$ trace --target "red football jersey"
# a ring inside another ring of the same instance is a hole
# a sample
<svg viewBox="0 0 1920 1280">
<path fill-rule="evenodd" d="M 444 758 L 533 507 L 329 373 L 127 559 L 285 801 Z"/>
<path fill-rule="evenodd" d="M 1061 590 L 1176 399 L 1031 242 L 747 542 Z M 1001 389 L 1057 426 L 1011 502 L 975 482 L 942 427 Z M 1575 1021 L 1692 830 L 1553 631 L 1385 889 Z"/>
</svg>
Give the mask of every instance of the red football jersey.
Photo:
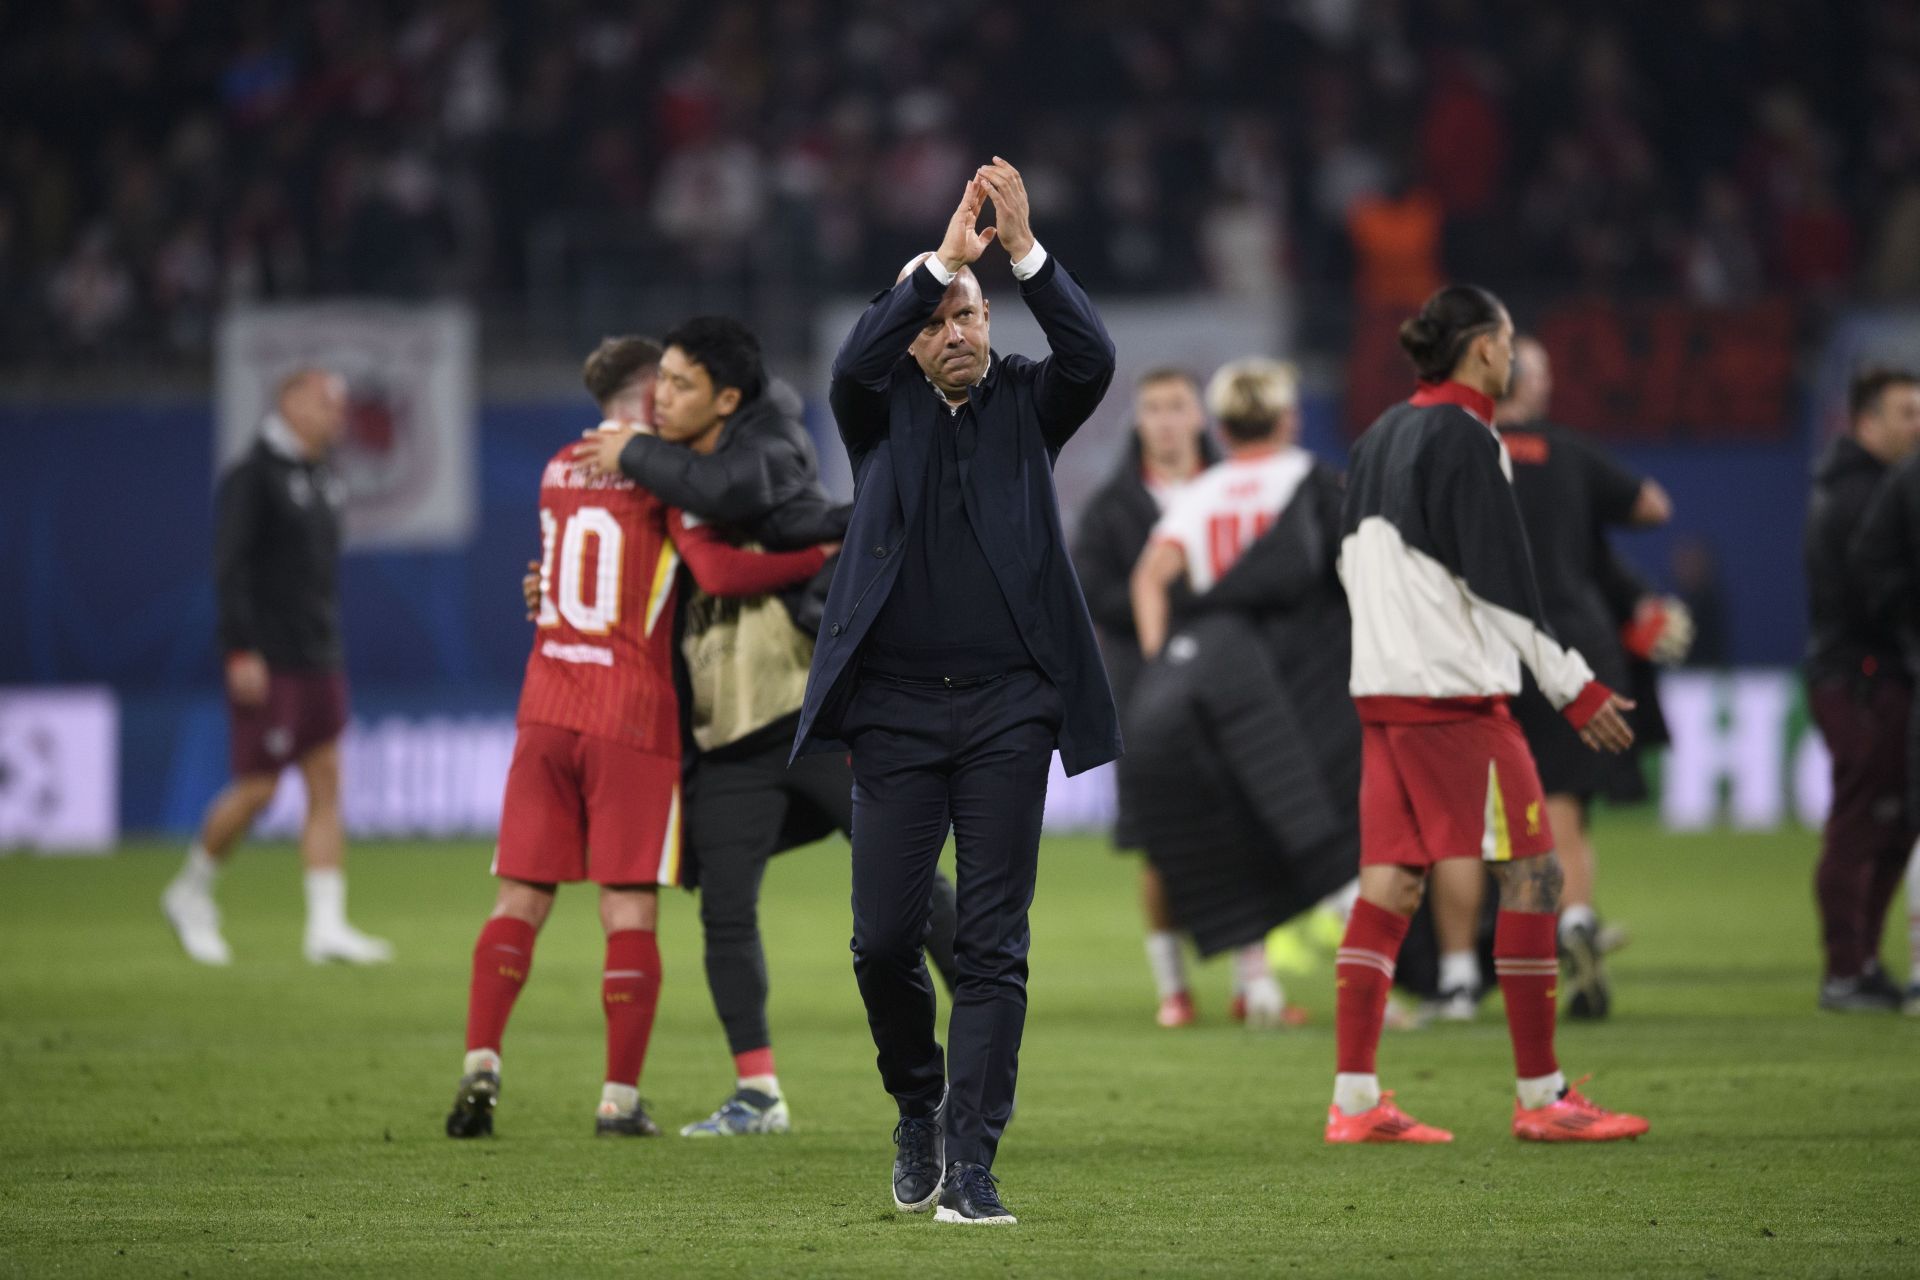
<svg viewBox="0 0 1920 1280">
<path fill-rule="evenodd" d="M 679 558 L 667 530 L 668 508 L 653 495 L 624 477 L 595 477 L 569 460 L 570 445 L 547 463 L 541 480 L 540 513 L 543 547 L 537 629 L 524 680 L 517 721 L 550 725 L 625 742 L 658 755 L 680 756 L 680 729 L 672 670 L 673 612 Z"/>
</svg>

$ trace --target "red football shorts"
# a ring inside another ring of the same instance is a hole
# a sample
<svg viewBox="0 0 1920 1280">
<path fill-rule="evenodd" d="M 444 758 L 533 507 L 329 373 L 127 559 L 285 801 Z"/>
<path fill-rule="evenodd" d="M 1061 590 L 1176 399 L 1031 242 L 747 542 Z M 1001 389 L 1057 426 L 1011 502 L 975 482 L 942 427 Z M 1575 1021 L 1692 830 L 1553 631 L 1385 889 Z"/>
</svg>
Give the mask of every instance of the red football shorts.
<svg viewBox="0 0 1920 1280">
<path fill-rule="evenodd" d="M 1494 863 L 1540 855 L 1554 848 L 1536 767 L 1520 727 L 1502 705 L 1497 711 L 1435 723 L 1364 723 L 1360 819 L 1361 865 L 1396 865 L 1424 868 L 1444 859 L 1478 857 Z"/>
<path fill-rule="evenodd" d="M 315 671 L 270 671 L 266 702 L 254 706 L 230 702 L 230 764 L 234 777 L 279 773 L 311 751 L 340 737 L 348 721 L 348 697 L 345 673 L 335 670 Z"/>
<path fill-rule="evenodd" d="M 588 881 L 603 885 L 678 885 L 680 874 L 680 765 L 678 759 L 648 752 L 623 743 L 554 726 L 521 723 L 508 775 L 493 873 L 499 876 L 539 884 Z"/>
</svg>

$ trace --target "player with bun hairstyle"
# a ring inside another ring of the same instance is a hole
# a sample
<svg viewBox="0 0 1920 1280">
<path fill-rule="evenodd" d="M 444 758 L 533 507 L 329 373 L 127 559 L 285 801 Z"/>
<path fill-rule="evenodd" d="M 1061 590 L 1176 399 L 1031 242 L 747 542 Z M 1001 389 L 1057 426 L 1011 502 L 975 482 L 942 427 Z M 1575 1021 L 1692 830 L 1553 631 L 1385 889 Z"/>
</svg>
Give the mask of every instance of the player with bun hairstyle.
<svg viewBox="0 0 1920 1280">
<path fill-rule="evenodd" d="M 1495 399 L 1506 392 L 1512 373 L 1514 324 L 1498 298 L 1474 285 L 1450 285 L 1433 294 L 1398 334 L 1422 384 L 1412 399 L 1388 409 L 1355 446 L 1343 515 L 1340 569 L 1354 621 L 1350 690 L 1363 728 L 1360 895 L 1337 957 L 1337 1075 L 1325 1136 L 1330 1143 L 1451 1141 L 1451 1134 L 1405 1116 L 1380 1089 L 1374 1062 L 1397 955 L 1433 866 L 1446 859 L 1480 857 L 1491 865 L 1501 893 L 1494 954 L 1518 1070 L 1513 1133 L 1531 1141 L 1588 1141 L 1638 1137 L 1648 1122 L 1597 1108 L 1569 1086 L 1555 1059 L 1556 922 L 1562 879 L 1534 760 L 1506 703 L 1521 691 L 1521 663 L 1590 747 L 1619 753 L 1633 741 L 1623 714 L 1633 705 L 1597 681 L 1584 658 L 1559 643 L 1546 623 L 1530 552 L 1511 484 L 1511 460 L 1493 427 Z"/>
</svg>

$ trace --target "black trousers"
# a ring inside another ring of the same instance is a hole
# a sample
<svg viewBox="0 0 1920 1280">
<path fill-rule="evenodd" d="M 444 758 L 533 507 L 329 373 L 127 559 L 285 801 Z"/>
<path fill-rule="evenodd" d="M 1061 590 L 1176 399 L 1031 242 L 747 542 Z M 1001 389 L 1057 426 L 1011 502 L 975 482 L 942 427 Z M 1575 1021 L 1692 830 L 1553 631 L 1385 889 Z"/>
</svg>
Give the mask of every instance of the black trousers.
<svg viewBox="0 0 1920 1280">
<path fill-rule="evenodd" d="M 698 872 L 706 980 L 733 1055 L 769 1046 L 767 966 L 758 921 L 760 890 L 767 862 L 777 852 L 820 839 L 837 830 L 851 836 L 853 775 L 845 754 L 815 754 L 787 765 L 793 737 L 792 719 L 755 734 L 750 741 L 701 757 L 687 786 L 688 840 Z M 928 901 L 930 923 L 925 949 L 951 990 L 957 980 L 954 967 L 955 890 L 944 875 L 933 878 Z"/>
<path fill-rule="evenodd" d="M 904 1116 L 932 1115 L 947 1091 L 946 1158 L 990 1166 L 1012 1109 L 1026 1005 L 1028 930 L 1049 765 L 1065 707 L 1053 684 L 1037 672 L 1025 671 L 956 687 L 862 673 L 843 720 L 843 737 L 851 745 L 854 780 L 853 881 L 853 965 L 868 1015 L 883 1083 Z M 955 954 L 958 976 L 949 1024 L 947 1064 L 935 1036 L 934 991 L 919 952 L 928 930 L 929 888 L 949 829 L 957 838 L 958 906 Z"/>
</svg>

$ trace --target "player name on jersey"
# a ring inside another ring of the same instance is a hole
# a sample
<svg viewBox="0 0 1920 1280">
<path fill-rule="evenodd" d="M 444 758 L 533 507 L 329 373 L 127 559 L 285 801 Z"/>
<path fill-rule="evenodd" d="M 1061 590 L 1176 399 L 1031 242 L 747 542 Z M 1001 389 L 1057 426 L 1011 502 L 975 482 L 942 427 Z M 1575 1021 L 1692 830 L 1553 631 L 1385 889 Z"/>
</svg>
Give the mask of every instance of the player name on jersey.
<svg viewBox="0 0 1920 1280">
<path fill-rule="evenodd" d="M 623 475 L 605 476 L 592 473 L 562 454 L 549 461 L 544 469 L 541 482 L 542 489 L 604 490 L 632 490 L 637 488 L 634 482 Z"/>
</svg>

